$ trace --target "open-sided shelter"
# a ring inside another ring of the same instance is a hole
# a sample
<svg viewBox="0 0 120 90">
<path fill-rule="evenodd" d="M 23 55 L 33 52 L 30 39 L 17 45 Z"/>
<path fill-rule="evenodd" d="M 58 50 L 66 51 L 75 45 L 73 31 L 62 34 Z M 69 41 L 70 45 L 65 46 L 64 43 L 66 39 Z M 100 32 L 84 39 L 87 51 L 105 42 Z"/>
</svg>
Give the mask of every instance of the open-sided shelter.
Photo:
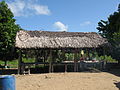
<svg viewBox="0 0 120 90">
<path fill-rule="evenodd" d="M 94 32 L 58 32 L 42 31 L 26 31 L 22 30 L 18 32 L 16 36 L 16 41 L 15 45 L 19 50 L 26 49 L 47 49 L 51 50 L 56 49 L 64 49 L 69 48 L 73 49 L 88 48 L 97 48 L 102 47 L 106 45 L 108 43 L 106 39 L 99 35 L 98 33 Z M 20 72 L 21 62 L 21 55 L 20 53 L 19 64 L 18 73 Z"/>
</svg>

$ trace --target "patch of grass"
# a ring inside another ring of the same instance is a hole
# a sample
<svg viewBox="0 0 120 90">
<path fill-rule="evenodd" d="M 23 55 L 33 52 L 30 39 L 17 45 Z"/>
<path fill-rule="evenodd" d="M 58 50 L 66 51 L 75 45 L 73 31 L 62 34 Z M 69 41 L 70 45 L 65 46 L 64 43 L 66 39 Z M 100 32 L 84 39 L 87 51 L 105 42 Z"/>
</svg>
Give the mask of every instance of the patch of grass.
<svg viewBox="0 0 120 90">
<path fill-rule="evenodd" d="M 14 60 L 12 61 L 8 61 L 8 66 L 10 66 L 10 68 L 17 68 L 18 66 L 18 60 Z"/>
<path fill-rule="evenodd" d="M 0 59 L 0 64 L 3 65 L 4 65 L 4 61 L 1 61 Z"/>
<path fill-rule="evenodd" d="M 30 63 L 35 62 L 35 58 L 31 58 L 25 59 L 27 58 L 22 58 L 22 61 L 25 63 Z"/>
<path fill-rule="evenodd" d="M 17 68 L 18 62 L 18 60 L 13 60 L 11 61 L 7 61 L 7 66 L 9 66 L 11 68 Z M 0 61 L 0 65 L 4 66 L 5 62 L 1 60 Z"/>
<path fill-rule="evenodd" d="M 18 59 L 10 61 L 7 61 L 7 65 L 11 68 L 17 68 L 18 66 Z M 35 62 L 35 59 L 33 58 L 25 59 L 27 58 L 22 58 L 22 60 L 24 63 L 28 63 Z M 0 61 L 0 65 L 4 66 L 5 62 L 1 60 Z"/>
</svg>

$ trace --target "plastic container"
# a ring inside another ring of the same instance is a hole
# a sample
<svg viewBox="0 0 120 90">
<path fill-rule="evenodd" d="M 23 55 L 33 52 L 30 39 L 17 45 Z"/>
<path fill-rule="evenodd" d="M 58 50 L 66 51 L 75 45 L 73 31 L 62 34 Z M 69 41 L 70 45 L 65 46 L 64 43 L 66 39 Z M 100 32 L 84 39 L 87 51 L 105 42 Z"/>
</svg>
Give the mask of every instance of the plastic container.
<svg viewBox="0 0 120 90">
<path fill-rule="evenodd" d="M 0 77 L 0 90 L 16 90 L 15 81 L 15 76 L 9 75 L 3 75 L 1 76 Z"/>
</svg>

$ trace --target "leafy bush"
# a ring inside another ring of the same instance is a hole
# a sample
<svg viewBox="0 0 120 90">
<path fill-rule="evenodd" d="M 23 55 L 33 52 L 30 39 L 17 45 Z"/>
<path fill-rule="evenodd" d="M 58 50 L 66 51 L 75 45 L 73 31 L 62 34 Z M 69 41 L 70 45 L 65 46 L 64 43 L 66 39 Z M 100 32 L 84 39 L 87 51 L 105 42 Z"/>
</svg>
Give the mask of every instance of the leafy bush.
<svg viewBox="0 0 120 90">
<path fill-rule="evenodd" d="M 116 62 L 118 61 L 114 59 L 110 56 L 104 55 L 106 56 L 101 56 L 100 55 L 99 60 L 104 60 L 108 62 Z"/>
</svg>

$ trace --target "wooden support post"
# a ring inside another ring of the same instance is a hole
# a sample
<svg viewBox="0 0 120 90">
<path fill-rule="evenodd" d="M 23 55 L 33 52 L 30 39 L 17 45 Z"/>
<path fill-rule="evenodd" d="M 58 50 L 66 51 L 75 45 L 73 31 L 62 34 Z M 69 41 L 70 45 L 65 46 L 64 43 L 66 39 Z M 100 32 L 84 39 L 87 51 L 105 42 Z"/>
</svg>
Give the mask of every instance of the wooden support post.
<svg viewBox="0 0 120 90">
<path fill-rule="evenodd" d="M 19 52 L 18 65 L 18 74 L 21 74 L 21 67 L 22 57 L 22 53 L 20 48 Z"/>
<path fill-rule="evenodd" d="M 67 72 L 67 64 L 65 64 L 65 72 Z"/>
<path fill-rule="evenodd" d="M 39 54 L 38 50 L 34 50 L 35 54 L 35 62 L 38 62 L 38 52 Z M 37 64 L 35 64 L 35 68 L 37 68 Z"/>
<path fill-rule="evenodd" d="M 52 64 L 52 72 L 54 72 L 54 64 Z"/>
<path fill-rule="evenodd" d="M 79 66 L 77 61 L 77 67 L 76 71 L 78 72 L 79 70 L 78 66 Z"/>
<path fill-rule="evenodd" d="M 51 73 L 52 61 L 52 50 L 50 48 L 50 54 L 49 58 L 50 56 L 49 61 L 49 73 Z"/>
<path fill-rule="evenodd" d="M 65 55 L 65 49 L 62 49 L 62 56 L 64 58 L 62 58 L 64 62 L 66 60 Z M 66 65 L 65 67 L 65 73 L 66 71 Z"/>
<path fill-rule="evenodd" d="M 90 49 L 88 49 L 88 58 L 90 61 Z"/>
<path fill-rule="evenodd" d="M 28 73 L 30 76 L 30 64 L 28 67 Z"/>
<path fill-rule="evenodd" d="M 44 67 L 43 65 L 44 69 L 43 69 L 45 73 L 45 59 L 46 55 L 45 57 L 46 53 L 46 49 L 44 47 L 43 52 L 43 61 L 42 62 L 44 63 Z"/>
<path fill-rule="evenodd" d="M 78 71 L 77 70 L 77 50 L 75 48 L 74 55 L 74 72 Z"/>
<path fill-rule="evenodd" d="M 63 61 L 65 61 L 66 60 L 65 55 L 65 49 L 63 49 L 62 52 Z"/>
<path fill-rule="evenodd" d="M 74 57 L 74 72 L 76 72 L 76 65 L 75 54 Z"/>
</svg>

